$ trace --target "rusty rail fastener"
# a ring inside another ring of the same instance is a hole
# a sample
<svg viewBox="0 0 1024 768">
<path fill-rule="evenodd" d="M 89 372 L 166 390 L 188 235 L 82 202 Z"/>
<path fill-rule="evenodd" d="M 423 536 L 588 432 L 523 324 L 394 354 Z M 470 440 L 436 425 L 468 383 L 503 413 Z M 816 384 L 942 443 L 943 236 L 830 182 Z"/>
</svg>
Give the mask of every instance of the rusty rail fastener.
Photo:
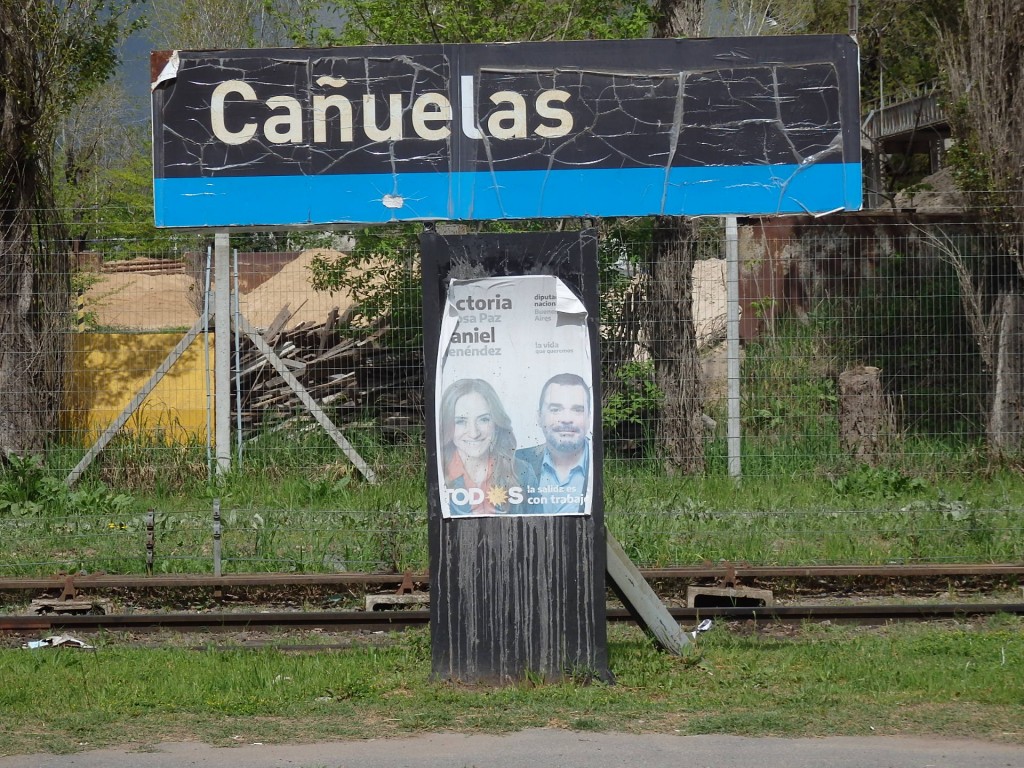
<svg viewBox="0 0 1024 768">
<path fill-rule="evenodd" d="M 406 570 L 403 575 L 403 578 L 400 584 L 396 590 L 396 594 L 400 595 L 415 592 L 415 586 L 412 579 L 412 574 L 411 570 Z"/>
<path fill-rule="evenodd" d="M 68 601 L 76 599 L 78 595 L 78 592 L 74 584 L 74 579 L 73 575 L 66 575 L 64 581 L 63 589 L 58 599 L 64 601 Z"/>
<path fill-rule="evenodd" d="M 737 574 L 735 565 L 726 561 L 723 563 L 724 573 L 721 579 L 721 586 L 725 588 L 736 588 L 740 586 L 740 582 Z"/>
</svg>

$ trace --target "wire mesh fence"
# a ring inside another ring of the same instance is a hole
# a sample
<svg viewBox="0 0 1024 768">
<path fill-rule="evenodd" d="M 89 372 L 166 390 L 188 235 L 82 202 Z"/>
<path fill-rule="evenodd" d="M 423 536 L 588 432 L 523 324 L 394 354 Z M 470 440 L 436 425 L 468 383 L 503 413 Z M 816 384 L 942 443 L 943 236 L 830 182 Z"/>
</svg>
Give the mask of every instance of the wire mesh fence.
<svg viewBox="0 0 1024 768">
<path fill-rule="evenodd" d="M 600 234 L 602 384 L 601 415 L 607 523 L 639 565 L 670 566 L 724 560 L 771 564 L 1017 561 L 1024 557 L 1024 507 L 1019 458 L 1024 429 L 1024 302 L 1018 216 L 928 214 L 872 213 L 739 221 L 737 281 L 729 287 L 723 222 L 706 219 L 668 231 L 658 221 L 602 222 Z M 241 571 L 425 570 L 427 563 L 421 288 L 416 228 L 334 233 L 249 233 L 232 236 L 229 273 L 214 274 L 212 241 L 200 235 L 135 235 L 122 231 L 69 249 L 68 300 L 47 379 L 18 376 L 39 367 L 28 332 L 19 330 L 10 300 L 0 330 L 0 368 L 7 394 L 0 432 L 9 455 L 0 473 L 0 575 L 104 570 L 111 573 Z M 218 279 L 230 283 L 229 343 L 218 348 L 214 304 Z M 24 418 L 41 399 L 40 380 L 50 381 L 63 404 L 55 418 Z M 230 470 L 218 464 L 217 407 L 230 409 Z M 215 374 L 217 351 L 228 350 L 231 397 L 218 399 Z M 215 565 L 212 500 L 221 503 L 219 562 Z M 730 346 L 730 290 L 738 316 Z M 38 430 L 29 441 L 18 430 Z"/>
</svg>

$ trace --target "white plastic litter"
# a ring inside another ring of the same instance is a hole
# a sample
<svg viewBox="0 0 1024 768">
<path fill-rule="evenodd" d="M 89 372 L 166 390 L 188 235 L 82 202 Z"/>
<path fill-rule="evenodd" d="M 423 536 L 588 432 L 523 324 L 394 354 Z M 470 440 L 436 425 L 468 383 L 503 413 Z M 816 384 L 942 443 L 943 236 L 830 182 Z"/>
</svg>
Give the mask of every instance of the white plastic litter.
<svg viewBox="0 0 1024 768">
<path fill-rule="evenodd" d="M 713 626 L 713 621 L 710 619 L 703 619 L 694 630 L 688 633 L 692 638 L 696 639 L 699 634 L 710 630 Z"/>
<path fill-rule="evenodd" d="M 76 638 L 66 635 L 55 635 L 36 641 L 30 641 L 22 646 L 24 649 L 58 648 L 56 647 L 75 648 L 93 651 L 94 647 Z"/>
</svg>

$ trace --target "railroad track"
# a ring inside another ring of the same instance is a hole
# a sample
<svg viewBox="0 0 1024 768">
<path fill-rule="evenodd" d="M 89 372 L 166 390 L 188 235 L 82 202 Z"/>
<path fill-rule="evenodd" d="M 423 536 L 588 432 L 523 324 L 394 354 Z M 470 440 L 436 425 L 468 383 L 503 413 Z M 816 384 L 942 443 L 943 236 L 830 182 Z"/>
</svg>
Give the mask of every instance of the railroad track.
<svg viewBox="0 0 1024 768">
<path fill-rule="evenodd" d="M 389 610 L 385 611 L 315 611 L 168 613 L 137 614 L 0 616 L 0 631 L 9 632 L 95 631 L 132 632 L 159 630 L 189 631 L 261 631 L 273 629 L 317 629 L 333 631 L 386 631 L 428 625 L 429 610 Z M 830 621 L 853 622 L 880 622 L 955 619 L 1001 614 L 1024 615 L 1024 602 L 1007 603 L 880 604 L 872 605 L 805 605 L 801 606 L 670 608 L 671 616 L 684 625 L 706 618 L 775 622 Z M 632 615 L 624 609 L 612 608 L 607 611 L 608 621 L 633 621 Z"/>
<path fill-rule="evenodd" d="M 71 588 L 82 590 L 122 589 L 126 590 L 228 588 L 263 588 L 301 586 L 393 586 L 408 581 L 424 586 L 430 582 L 427 574 L 336 573 L 308 574 L 281 573 L 215 574 L 118 575 L 98 574 L 37 577 L 0 577 L 0 591 L 40 591 Z M 979 578 L 1024 578 L 1024 563 L 856 566 L 754 566 L 724 563 L 704 566 L 640 569 L 646 580 L 684 581 L 714 579 L 722 581 L 778 579 L 908 579 Z"/>
<path fill-rule="evenodd" d="M 428 624 L 429 610 L 396 609 L 371 611 L 234 611 L 82 615 L 58 610 L 40 615 L 0 615 L 0 632 L 105 631 L 148 631 L 161 629 L 179 631 L 268 630 L 272 628 L 302 628 L 335 631 L 388 631 Z M 88 575 L 0 578 L 0 592 L 47 592 L 61 589 L 61 598 L 74 599 L 82 589 L 94 593 L 104 591 L 274 589 L 309 587 L 398 587 L 398 592 L 425 588 L 429 582 L 428 574 L 331 573 L 327 574 L 250 573 L 246 574 Z M 832 580 L 855 580 L 1018 579 L 1024 576 L 1024 563 L 857 566 L 752 566 L 726 564 L 641 570 L 644 577 L 651 582 L 690 582 L 710 580 L 729 585 L 745 580 L 795 579 L 826 583 Z M 684 625 L 705 618 L 783 622 L 818 621 L 874 622 L 933 620 L 999 614 L 1024 615 L 1024 602 L 986 603 L 966 603 L 751 606 L 737 607 L 705 606 L 693 608 L 669 607 L 674 618 Z M 630 621 L 634 618 L 623 609 L 608 609 L 608 621 Z"/>
</svg>

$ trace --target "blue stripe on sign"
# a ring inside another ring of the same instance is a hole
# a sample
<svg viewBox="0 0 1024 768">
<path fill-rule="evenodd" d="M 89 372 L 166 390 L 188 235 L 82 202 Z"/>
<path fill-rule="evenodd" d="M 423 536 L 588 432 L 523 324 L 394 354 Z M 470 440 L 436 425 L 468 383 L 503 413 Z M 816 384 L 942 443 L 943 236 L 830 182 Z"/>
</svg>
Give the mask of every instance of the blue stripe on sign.
<svg viewBox="0 0 1024 768">
<path fill-rule="evenodd" d="M 668 170 L 650 168 L 436 173 L 198 178 L 167 178 L 154 180 L 156 225 L 166 227 L 263 226 L 344 223 L 384 223 L 394 221 L 516 219 L 587 216 L 700 215 L 761 215 L 783 213 L 820 213 L 838 209 L 858 210 L 861 206 L 861 164 L 818 163 L 806 165 L 673 168 Z"/>
</svg>

